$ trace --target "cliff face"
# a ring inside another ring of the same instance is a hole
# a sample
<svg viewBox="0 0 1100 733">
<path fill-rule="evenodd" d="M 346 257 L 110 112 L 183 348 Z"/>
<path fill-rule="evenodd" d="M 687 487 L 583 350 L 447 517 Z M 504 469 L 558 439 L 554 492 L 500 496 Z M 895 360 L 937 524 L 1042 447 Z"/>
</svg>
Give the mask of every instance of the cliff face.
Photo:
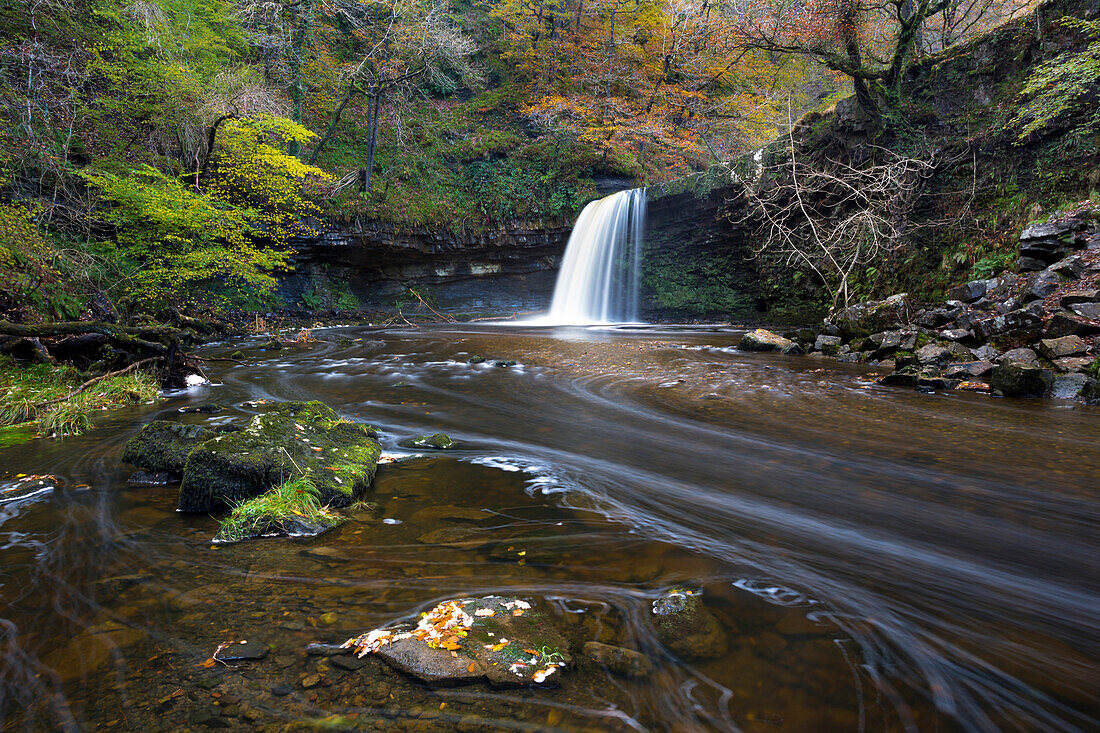
<svg viewBox="0 0 1100 733">
<path fill-rule="evenodd" d="M 471 233 L 395 228 L 373 224 L 327 225 L 318 236 L 294 242 L 294 270 L 282 282 L 281 293 L 287 302 L 310 302 L 333 283 L 346 283 L 347 289 L 367 308 L 389 309 L 413 287 L 446 310 L 500 312 L 541 310 L 549 301 L 557 268 L 571 228 L 569 223 L 534 224 L 514 222 L 489 231 Z M 331 303 L 318 303 L 327 308 Z"/>
</svg>

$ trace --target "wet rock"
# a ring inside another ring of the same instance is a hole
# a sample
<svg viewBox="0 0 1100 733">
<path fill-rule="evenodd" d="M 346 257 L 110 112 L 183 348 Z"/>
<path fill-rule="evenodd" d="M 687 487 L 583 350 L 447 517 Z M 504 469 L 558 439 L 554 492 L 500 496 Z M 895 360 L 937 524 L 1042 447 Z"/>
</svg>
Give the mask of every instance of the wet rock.
<svg viewBox="0 0 1100 733">
<path fill-rule="evenodd" d="M 795 342 L 768 330 L 762 329 L 757 329 L 743 335 L 737 346 L 737 350 L 755 352 L 771 352 L 776 351 L 784 353 L 791 353 L 795 348 L 800 350 Z"/>
<path fill-rule="evenodd" d="M 493 531 L 475 527 L 443 527 L 418 536 L 417 541 L 424 544 L 441 545 L 455 549 L 467 550 L 480 548 L 499 541 L 499 537 Z"/>
<path fill-rule="evenodd" d="M 1046 359 L 1054 360 L 1063 357 L 1082 355 L 1087 351 L 1087 343 L 1077 335 L 1071 335 L 1053 339 L 1042 339 L 1039 344 L 1039 350 Z"/>
<path fill-rule="evenodd" d="M 477 355 L 471 355 L 468 360 L 468 363 L 474 365 L 483 363 L 486 361 L 485 357 Z"/>
<path fill-rule="evenodd" d="M 44 494 L 53 490 L 60 484 L 56 476 L 49 475 L 21 475 L 11 479 L 0 480 L 0 505 L 28 498 L 38 494 Z"/>
<path fill-rule="evenodd" d="M 1087 390 L 1097 381 L 1082 373 L 1069 373 L 1055 376 L 1051 389 L 1051 396 L 1058 399 L 1081 399 Z"/>
<path fill-rule="evenodd" d="M 305 689 L 310 689 L 317 686 L 321 683 L 322 679 L 319 674 L 313 673 L 314 674 L 309 674 L 303 677 L 300 681 L 301 686 Z"/>
<path fill-rule="evenodd" d="M 1014 363 L 1037 364 L 1039 358 L 1037 353 L 1029 348 L 1023 347 L 1010 350 L 1001 355 L 996 361 L 1001 364 Z"/>
<path fill-rule="evenodd" d="M 584 643 L 582 651 L 584 655 L 603 665 L 616 674 L 626 677 L 633 678 L 649 677 L 653 670 L 653 664 L 647 656 L 637 651 L 593 641 Z"/>
<path fill-rule="evenodd" d="M 514 360 L 500 360 L 492 362 L 494 366 L 502 368 L 508 368 L 512 367 L 517 366 L 518 362 Z"/>
<path fill-rule="evenodd" d="M 817 337 L 814 343 L 814 350 L 819 351 L 830 356 L 834 356 L 838 354 L 843 340 L 837 336 L 833 336 L 822 334 Z"/>
<path fill-rule="evenodd" d="M 487 596 L 479 598 L 464 598 L 442 603 L 421 616 L 417 624 L 407 623 L 372 631 L 348 642 L 359 654 L 374 653 L 392 667 L 434 686 L 467 684 L 484 679 L 496 686 L 551 685 L 571 662 L 567 642 L 551 624 L 540 608 L 532 602 L 514 597 Z"/>
<path fill-rule="evenodd" d="M 447 450 L 455 447 L 457 443 L 444 433 L 435 433 L 435 434 L 420 436 L 402 442 L 401 445 L 408 448 L 425 449 L 432 449 Z"/>
<path fill-rule="evenodd" d="M 988 283 L 984 280 L 976 280 L 953 288 L 949 293 L 949 298 L 966 303 L 972 303 L 984 297 L 988 289 Z"/>
<path fill-rule="evenodd" d="M 142 470 L 133 473 L 127 480 L 127 485 L 135 487 L 147 487 L 164 486 L 176 480 L 173 475 L 166 471 L 151 472 Z"/>
<path fill-rule="evenodd" d="M 221 405 L 214 403 L 190 407 L 179 408 L 178 412 L 186 414 L 211 414 L 220 412 L 224 409 Z"/>
<path fill-rule="evenodd" d="M 955 389 L 958 385 L 960 380 L 937 376 L 925 375 L 921 375 L 918 380 L 917 388 L 932 391 L 939 391 Z"/>
<path fill-rule="evenodd" d="M 878 384 L 886 386 L 892 386 L 912 388 L 917 388 L 920 378 L 918 374 L 910 372 L 894 372 L 884 376 L 877 380 Z"/>
<path fill-rule="evenodd" d="M 854 352 L 850 353 L 839 354 L 836 360 L 840 363 L 860 363 L 866 360 L 868 355 L 867 352 Z"/>
<path fill-rule="evenodd" d="M 318 401 L 281 403 L 265 414 L 254 416 L 248 426 L 237 432 L 221 435 L 196 445 L 187 456 L 179 496 L 179 510 L 189 512 L 215 511 L 263 494 L 287 477 L 303 472 L 310 474 L 322 505 L 341 507 L 351 504 L 372 481 L 381 451 L 372 427 L 342 420 L 333 409 Z"/>
<path fill-rule="evenodd" d="M 263 344 L 260 348 L 263 350 L 267 350 L 271 351 L 278 350 L 285 348 L 282 342 L 274 338 L 272 338 L 267 342 Z"/>
<path fill-rule="evenodd" d="M 270 650 L 269 645 L 252 640 L 232 643 L 215 652 L 214 658 L 220 661 L 229 662 L 251 660 L 260 660 L 266 657 Z"/>
<path fill-rule="evenodd" d="M 271 693 L 277 697 L 283 697 L 292 693 L 294 689 L 285 684 L 277 684 L 271 688 Z"/>
<path fill-rule="evenodd" d="M 1053 381 L 1053 375 L 1051 371 L 1031 364 L 1019 362 L 1003 362 L 990 372 L 990 386 L 1008 397 L 1017 397 L 1040 396 L 1048 392 Z"/>
<path fill-rule="evenodd" d="M 200 426 L 157 420 L 143 426 L 137 434 L 127 442 L 122 457 L 123 461 L 151 472 L 167 472 L 180 476 L 183 472 L 187 457 L 196 446 L 217 436 L 216 431 Z"/>
<path fill-rule="evenodd" d="M 243 351 L 239 350 L 234 350 L 230 355 L 231 359 L 243 360 L 246 356 Z"/>
<path fill-rule="evenodd" d="M 700 592 L 682 588 L 674 588 L 653 603 L 652 611 L 658 637 L 667 648 L 675 654 L 685 659 L 711 659 L 724 656 L 728 646 L 728 639 L 718 620 L 703 604 Z"/>
</svg>

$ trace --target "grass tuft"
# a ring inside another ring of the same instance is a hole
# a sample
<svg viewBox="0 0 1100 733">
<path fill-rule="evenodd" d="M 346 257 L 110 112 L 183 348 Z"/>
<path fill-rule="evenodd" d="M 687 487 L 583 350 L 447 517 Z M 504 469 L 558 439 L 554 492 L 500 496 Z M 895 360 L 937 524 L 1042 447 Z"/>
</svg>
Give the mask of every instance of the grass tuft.
<svg viewBox="0 0 1100 733">
<path fill-rule="evenodd" d="M 237 504 L 223 521 L 215 538 L 215 542 L 236 542 L 265 535 L 318 533 L 339 524 L 344 519 L 326 507 L 321 506 L 316 486 L 308 475 L 303 475 L 286 480 L 263 495 Z"/>
</svg>

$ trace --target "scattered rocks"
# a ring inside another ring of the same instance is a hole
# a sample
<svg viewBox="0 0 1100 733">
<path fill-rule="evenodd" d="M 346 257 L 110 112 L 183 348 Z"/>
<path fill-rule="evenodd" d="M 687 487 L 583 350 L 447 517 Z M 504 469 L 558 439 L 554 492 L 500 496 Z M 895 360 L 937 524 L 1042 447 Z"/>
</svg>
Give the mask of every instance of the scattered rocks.
<svg viewBox="0 0 1100 733">
<path fill-rule="evenodd" d="M 630 678 L 642 678 L 647 677 L 653 672 L 653 664 L 647 656 L 637 651 L 593 641 L 589 641 L 583 645 L 582 651 L 585 656 L 603 665 L 616 674 Z"/>
<path fill-rule="evenodd" d="M 675 654 L 685 659 L 711 659 L 724 656 L 728 646 L 728 639 L 716 617 L 703 604 L 700 591 L 674 587 L 653 603 L 652 611 L 658 636 L 664 645 Z"/>
</svg>

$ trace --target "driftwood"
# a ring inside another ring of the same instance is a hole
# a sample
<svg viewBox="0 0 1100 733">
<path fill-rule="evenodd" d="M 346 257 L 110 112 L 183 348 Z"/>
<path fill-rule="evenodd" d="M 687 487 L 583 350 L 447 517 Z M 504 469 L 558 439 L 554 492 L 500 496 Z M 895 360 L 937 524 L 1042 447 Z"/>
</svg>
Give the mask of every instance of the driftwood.
<svg viewBox="0 0 1100 733">
<path fill-rule="evenodd" d="M 197 361 L 182 350 L 179 339 L 184 336 L 193 335 L 193 331 L 160 324 L 128 326 L 104 321 L 76 321 L 28 324 L 17 324 L 0 320 L 0 338 L 9 337 L 0 344 L 0 350 L 7 351 L 21 350 L 35 360 L 55 364 L 60 360 L 88 363 L 99 361 L 104 346 L 109 343 L 114 346 L 106 360 L 116 365 L 129 362 L 126 366 L 105 376 L 126 373 L 143 365 L 159 362 L 162 367 L 161 377 L 165 386 L 182 386 L 188 373 L 202 373 Z M 97 376 L 80 387 L 74 395 L 103 378 Z"/>
</svg>

